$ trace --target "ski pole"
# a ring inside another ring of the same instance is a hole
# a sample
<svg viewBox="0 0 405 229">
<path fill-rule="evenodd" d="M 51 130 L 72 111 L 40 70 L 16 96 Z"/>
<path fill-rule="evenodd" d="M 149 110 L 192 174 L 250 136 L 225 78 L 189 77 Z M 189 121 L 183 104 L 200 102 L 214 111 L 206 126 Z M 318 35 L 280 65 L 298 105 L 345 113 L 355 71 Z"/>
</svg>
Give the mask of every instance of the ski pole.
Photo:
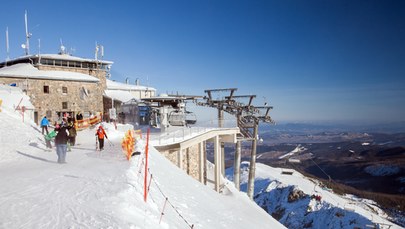
<svg viewBox="0 0 405 229">
<path fill-rule="evenodd" d="M 109 141 L 110 146 L 114 146 L 114 145 L 107 137 L 108 143 Z"/>
</svg>

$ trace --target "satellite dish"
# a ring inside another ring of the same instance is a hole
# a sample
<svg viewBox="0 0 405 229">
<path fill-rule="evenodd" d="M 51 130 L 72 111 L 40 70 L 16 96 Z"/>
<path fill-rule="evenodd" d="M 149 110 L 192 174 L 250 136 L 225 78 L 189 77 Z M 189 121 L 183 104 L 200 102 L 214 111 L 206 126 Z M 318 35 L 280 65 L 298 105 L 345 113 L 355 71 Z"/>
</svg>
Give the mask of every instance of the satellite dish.
<svg viewBox="0 0 405 229">
<path fill-rule="evenodd" d="M 21 44 L 21 46 L 24 50 L 26 47 L 26 45 L 25 44 Z"/>
</svg>

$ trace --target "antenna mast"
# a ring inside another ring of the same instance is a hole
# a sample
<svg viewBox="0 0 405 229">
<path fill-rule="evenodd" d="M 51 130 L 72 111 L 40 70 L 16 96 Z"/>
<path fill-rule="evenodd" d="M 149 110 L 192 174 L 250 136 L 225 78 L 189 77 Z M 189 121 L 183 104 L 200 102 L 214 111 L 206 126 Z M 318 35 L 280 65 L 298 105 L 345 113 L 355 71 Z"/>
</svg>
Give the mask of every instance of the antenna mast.
<svg viewBox="0 0 405 229">
<path fill-rule="evenodd" d="M 67 53 L 65 52 L 66 50 L 65 46 L 63 44 L 62 38 L 60 38 L 60 54 L 62 55 Z"/>
<path fill-rule="evenodd" d="M 99 47 L 96 41 L 95 52 L 95 60 L 98 60 L 98 57 Z"/>
<path fill-rule="evenodd" d="M 7 54 L 6 61 L 10 60 L 9 59 L 9 44 L 8 31 L 8 27 L 6 27 L 6 48 Z"/>
<path fill-rule="evenodd" d="M 25 54 L 28 55 L 29 55 L 29 40 L 32 34 L 28 32 L 27 11 L 25 11 L 25 23 L 26 39 L 26 43 L 23 47 L 25 50 Z"/>
</svg>

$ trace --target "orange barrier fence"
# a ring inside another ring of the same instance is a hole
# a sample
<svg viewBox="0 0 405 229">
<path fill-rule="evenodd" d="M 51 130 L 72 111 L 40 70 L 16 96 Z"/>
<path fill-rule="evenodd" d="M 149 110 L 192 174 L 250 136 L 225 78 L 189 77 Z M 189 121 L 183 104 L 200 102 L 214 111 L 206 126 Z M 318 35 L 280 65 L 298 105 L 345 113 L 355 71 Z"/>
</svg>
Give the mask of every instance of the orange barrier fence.
<svg viewBox="0 0 405 229">
<path fill-rule="evenodd" d="M 136 142 L 136 139 L 141 138 L 142 138 L 142 131 L 140 130 L 135 130 L 131 129 L 133 130 L 128 130 L 125 134 L 124 139 L 123 137 L 121 145 L 125 155 L 126 155 L 127 160 L 130 160 L 134 151 L 134 147 Z"/>
<path fill-rule="evenodd" d="M 75 126 L 76 130 L 82 130 L 94 125 L 95 125 L 101 122 L 102 121 L 101 114 L 98 114 L 94 116 L 89 118 L 85 118 L 81 120 L 76 120 L 75 122 Z"/>
</svg>

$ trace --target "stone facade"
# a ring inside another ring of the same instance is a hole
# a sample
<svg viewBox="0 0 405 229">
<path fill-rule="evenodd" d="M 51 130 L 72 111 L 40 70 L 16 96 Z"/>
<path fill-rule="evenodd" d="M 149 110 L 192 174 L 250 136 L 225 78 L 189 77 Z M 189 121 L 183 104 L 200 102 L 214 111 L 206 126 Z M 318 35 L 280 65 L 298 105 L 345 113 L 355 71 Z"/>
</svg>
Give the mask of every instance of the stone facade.
<svg viewBox="0 0 405 229">
<path fill-rule="evenodd" d="M 38 124 L 44 115 L 53 122 L 60 121 L 62 115 L 66 113 L 74 117 L 78 112 L 82 113 L 84 117 L 101 112 L 102 114 L 105 113 L 103 103 L 103 97 L 106 86 L 106 78 L 108 74 L 106 66 L 111 62 L 106 62 L 98 64 L 100 62 L 91 62 L 92 60 L 65 60 L 63 58 L 73 58 L 73 57 L 61 55 L 59 56 L 48 57 L 48 61 L 54 65 L 43 64 L 40 58 L 35 56 L 31 59 L 37 69 L 44 71 L 58 71 L 80 73 L 92 76 L 100 80 L 98 82 L 82 81 L 78 80 L 72 81 L 50 79 L 20 78 L 15 78 L 11 75 L 10 77 L 0 77 L 0 83 L 10 84 L 14 83 L 24 91 L 30 98 L 31 102 L 35 108 L 33 120 Z M 23 59 L 10 62 L 10 65 L 24 63 L 28 60 Z M 55 65 L 56 61 L 60 65 Z M 58 58 L 63 60 L 54 60 Z M 85 64 L 86 68 L 83 67 Z"/>
<path fill-rule="evenodd" d="M 65 112 L 74 115 L 80 112 L 84 114 L 94 113 L 103 111 L 103 90 L 100 83 L 81 82 L 30 79 L 2 78 L 1 81 L 7 84 L 16 83 L 17 86 L 23 89 L 30 98 L 31 103 L 35 106 L 34 120 L 37 124 L 43 116 L 47 116 L 47 118 L 53 122 L 60 119 L 59 115 L 63 114 Z M 44 93 L 44 87 L 48 86 L 49 93 Z"/>
<path fill-rule="evenodd" d="M 90 75 L 95 77 L 99 79 L 100 80 L 99 84 L 100 88 L 102 91 L 102 94 L 106 88 L 106 71 L 104 70 L 99 70 L 84 68 L 80 68 L 64 67 L 60 66 L 44 65 L 39 65 L 35 66 L 40 70 L 49 71 L 67 71 L 80 73 Z"/>
</svg>

